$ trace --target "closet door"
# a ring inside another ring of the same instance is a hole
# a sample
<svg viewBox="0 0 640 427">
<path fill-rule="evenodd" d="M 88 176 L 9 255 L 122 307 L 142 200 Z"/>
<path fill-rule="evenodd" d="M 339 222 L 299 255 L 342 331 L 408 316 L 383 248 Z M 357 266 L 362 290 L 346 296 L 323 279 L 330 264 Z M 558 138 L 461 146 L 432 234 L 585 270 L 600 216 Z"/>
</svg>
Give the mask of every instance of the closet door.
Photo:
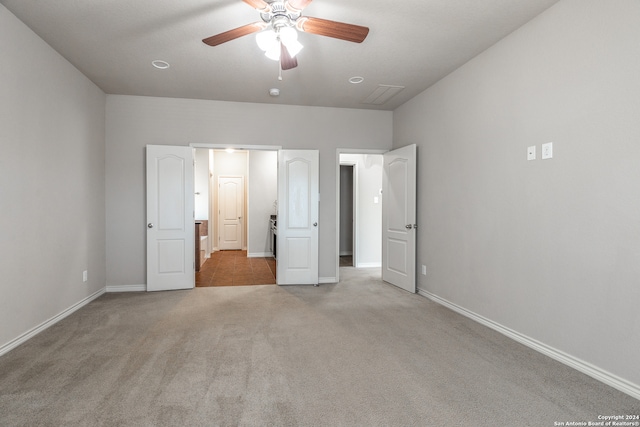
<svg viewBox="0 0 640 427">
<path fill-rule="evenodd" d="M 148 145 L 146 149 L 147 163 L 147 291 L 185 289 L 194 288 L 195 270 L 194 193 L 194 155 L 192 147 L 176 146 L 164 146 Z"/>
<path fill-rule="evenodd" d="M 318 284 L 319 175 L 319 150 L 279 150 L 278 175 L 277 260 L 277 284 L 282 285 L 307 284 Z"/>
</svg>

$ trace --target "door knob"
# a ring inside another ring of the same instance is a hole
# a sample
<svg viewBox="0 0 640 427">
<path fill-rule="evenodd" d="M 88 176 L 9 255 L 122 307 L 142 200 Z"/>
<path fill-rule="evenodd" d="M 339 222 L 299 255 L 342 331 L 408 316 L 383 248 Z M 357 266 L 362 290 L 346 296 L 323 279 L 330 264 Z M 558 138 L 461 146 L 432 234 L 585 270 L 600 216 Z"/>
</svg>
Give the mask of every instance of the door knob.
<svg viewBox="0 0 640 427">
<path fill-rule="evenodd" d="M 148 223 L 147 227 L 150 229 L 153 228 L 153 224 L 152 223 Z"/>
<path fill-rule="evenodd" d="M 318 223 L 316 222 L 312 224 L 314 225 L 312 226 L 317 227 Z"/>
<path fill-rule="evenodd" d="M 409 224 L 404 227 L 407 229 L 412 229 L 412 225 L 410 224 Z"/>
</svg>

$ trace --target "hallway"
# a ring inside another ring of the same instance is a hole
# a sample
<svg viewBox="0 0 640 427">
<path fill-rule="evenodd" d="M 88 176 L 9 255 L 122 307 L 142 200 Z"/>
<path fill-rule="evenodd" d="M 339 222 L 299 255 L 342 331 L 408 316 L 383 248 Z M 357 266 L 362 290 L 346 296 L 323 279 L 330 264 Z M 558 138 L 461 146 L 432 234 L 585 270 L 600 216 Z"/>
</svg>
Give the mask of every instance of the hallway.
<svg viewBox="0 0 640 427">
<path fill-rule="evenodd" d="M 275 259 L 271 257 L 267 258 L 260 257 L 252 258 L 247 258 L 247 251 L 216 251 L 203 263 L 199 272 L 196 272 L 196 287 L 229 286 L 240 286 L 257 285 L 276 284 L 275 275 L 276 267 L 276 263 Z"/>
</svg>

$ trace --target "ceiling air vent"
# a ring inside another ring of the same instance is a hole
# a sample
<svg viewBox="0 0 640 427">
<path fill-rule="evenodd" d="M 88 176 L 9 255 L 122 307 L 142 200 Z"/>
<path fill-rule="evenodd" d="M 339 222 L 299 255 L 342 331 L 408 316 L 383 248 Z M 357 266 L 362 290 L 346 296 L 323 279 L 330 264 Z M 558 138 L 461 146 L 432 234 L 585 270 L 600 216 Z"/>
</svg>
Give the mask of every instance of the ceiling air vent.
<svg viewBox="0 0 640 427">
<path fill-rule="evenodd" d="M 379 85 L 366 99 L 362 101 L 363 104 L 380 105 L 385 103 L 394 96 L 400 92 L 405 88 L 404 86 L 386 85 Z"/>
</svg>

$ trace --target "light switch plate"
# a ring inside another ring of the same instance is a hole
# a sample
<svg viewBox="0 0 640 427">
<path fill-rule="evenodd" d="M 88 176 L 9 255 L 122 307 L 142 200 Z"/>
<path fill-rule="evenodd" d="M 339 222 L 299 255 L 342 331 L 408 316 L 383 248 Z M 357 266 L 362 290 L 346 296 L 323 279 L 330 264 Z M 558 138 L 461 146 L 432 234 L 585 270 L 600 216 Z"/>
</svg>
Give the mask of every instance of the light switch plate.
<svg viewBox="0 0 640 427">
<path fill-rule="evenodd" d="M 535 160 L 536 158 L 536 146 L 531 146 L 527 148 L 527 160 Z"/>
<path fill-rule="evenodd" d="M 551 159 L 553 156 L 553 144 L 554 143 L 551 142 L 544 144 L 542 146 L 542 159 Z"/>
</svg>

